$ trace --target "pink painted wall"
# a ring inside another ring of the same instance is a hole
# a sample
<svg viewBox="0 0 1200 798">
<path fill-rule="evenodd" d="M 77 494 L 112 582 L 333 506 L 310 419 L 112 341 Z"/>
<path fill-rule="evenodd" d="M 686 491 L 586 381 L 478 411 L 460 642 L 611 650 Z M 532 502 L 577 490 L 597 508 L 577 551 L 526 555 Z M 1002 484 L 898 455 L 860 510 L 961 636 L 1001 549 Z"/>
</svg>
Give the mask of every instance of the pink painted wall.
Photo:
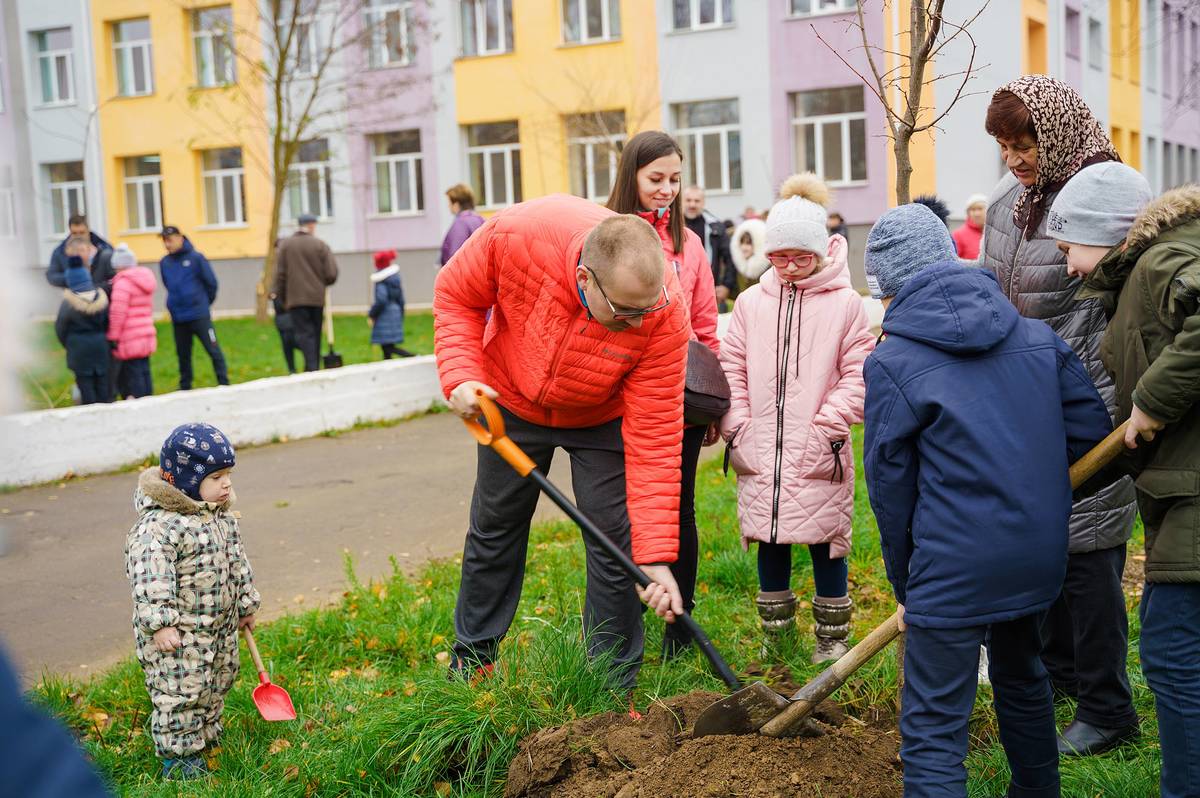
<svg viewBox="0 0 1200 798">
<path fill-rule="evenodd" d="M 792 19 L 788 15 L 789 0 L 769 0 L 771 6 L 769 31 L 770 65 L 770 114 L 772 158 L 776 186 L 796 168 L 790 119 L 791 109 L 789 93 L 814 89 L 863 86 L 867 125 L 867 185 L 859 187 L 835 188 L 834 204 L 849 224 L 871 224 L 888 208 L 887 163 L 889 143 L 886 137 L 886 121 L 878 99 L 816 36 L 814 29 L 864 75 L 870 75 L 858 29 L 851 24 L 856 19 L 853 12 Z M 875 43 L 883 40 L 883 21 L 878 0 L 867 4 L 866 20 L 868 36 Z"/>
<path fill-rule="evenodd" d="M 418 43 L 414 62 L 407 66 L 369 69 L 367 48 L 350 48 L 347 53 L 355 79 L 349 81 L 347 135 L 356 208 L 355 248 L 369 250 L 389 249 L 405 250 L 441 247 L 443 220 L 448 224 L 448 211 L 442 208 L 444 188 L 437 167 L 436 136 L 429 23 L 423 20 L 417 24 L 416 39 Z M 419 128 L 421 137 L 424 210 L 420 215 L 401 217 L 375 217 L 374 178 L 369 138 L 371 134 Z"/>
</svg>

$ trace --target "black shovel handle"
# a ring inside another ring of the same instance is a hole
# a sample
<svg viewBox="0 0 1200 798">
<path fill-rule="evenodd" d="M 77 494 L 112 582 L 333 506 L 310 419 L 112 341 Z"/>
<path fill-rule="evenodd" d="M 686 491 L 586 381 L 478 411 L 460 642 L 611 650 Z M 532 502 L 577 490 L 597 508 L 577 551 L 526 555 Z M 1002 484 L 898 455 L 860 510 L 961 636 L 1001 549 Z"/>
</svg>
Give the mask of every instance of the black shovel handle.
<svg viewBox="0 0 1200 798">
<path fill-rule="evenodd" d="M 596 543 L 642 588 L 654 581 L 579 510 L 571 501 L 538 470 L 535 463 L 505 433 L 503 418 L 497 404 L 481 392 L 477 392 L 477 399 L 487 424 L 486 428 L 477 420 L 465 420 L 466 425 L 479 443 L 492 448 L 522 476 L 527 476 Z M 675 622 L 683 625 L 693 636 L 696 644 L 728 687 L 733 690 L 741 689 L 742 684 L 705 632 L 686 611 L 677 615 Z"/>
</svg>

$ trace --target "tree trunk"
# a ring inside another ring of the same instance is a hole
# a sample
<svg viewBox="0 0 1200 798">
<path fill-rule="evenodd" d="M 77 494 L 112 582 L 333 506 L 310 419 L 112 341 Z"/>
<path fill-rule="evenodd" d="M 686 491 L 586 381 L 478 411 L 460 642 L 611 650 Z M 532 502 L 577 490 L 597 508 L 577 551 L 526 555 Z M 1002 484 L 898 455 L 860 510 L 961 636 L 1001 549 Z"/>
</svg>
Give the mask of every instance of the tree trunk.
<svg viewBox="0 0 1200 798">
<path fill-rule="evenodd" d="M 902 128 L 896 134 L 893 146 L 896 170 L 896 205 L 902 205 L 910 202 L 910 185 L 913 168 L 911 163 L 909 150 L 911 141 L 911 131 Z"/>
<path fill-rule="evenodd" d="M 261 323 L 267 322 L 269 317 L 268 307 L 275 280 L 276 254 L 275 242 L 279 236 L 279 220 L 282 198 L 285 187 L 278 184 L 279 180 L 275 179 L 274 192 L 272 203 L 272 211 L 268 229 L 266 252 L 260 277 L 256 287 L 256 318 Z"/>
</svg>

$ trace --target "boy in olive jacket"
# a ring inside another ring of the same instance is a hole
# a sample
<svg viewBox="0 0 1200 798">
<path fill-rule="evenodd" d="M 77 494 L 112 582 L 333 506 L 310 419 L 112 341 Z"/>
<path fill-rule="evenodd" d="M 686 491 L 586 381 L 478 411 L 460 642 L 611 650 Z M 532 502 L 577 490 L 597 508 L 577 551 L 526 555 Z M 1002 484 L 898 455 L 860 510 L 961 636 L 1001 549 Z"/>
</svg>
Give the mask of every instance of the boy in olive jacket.
<svg viewBox="0 0 1200 798">
<path fill-rule="evenodd" d="M 1138 502 L 1146 533 L 1146 585 L 1142 599 L 1140 651 L 1144 675 L 1155 696 L 1162 753 L 1161 798 L 1193 797 L 1200 780 L 1200 397 L 1200 186 L 1186 184 L 1145 205 L 1151 194 L 1144 177 L 1123 164 L 1105 162 L 1081 171 L 1054 200 L 1047 229 L 1067 254 L 1068 270 L 1085 278 L 1076 299 L 1101 298 L 1110 319 L 1101 349 L 1102 360 L 1117 386 L 1118 421 L 1130 420 L 1121 467 L 1135 477 Z"/>
</svg>

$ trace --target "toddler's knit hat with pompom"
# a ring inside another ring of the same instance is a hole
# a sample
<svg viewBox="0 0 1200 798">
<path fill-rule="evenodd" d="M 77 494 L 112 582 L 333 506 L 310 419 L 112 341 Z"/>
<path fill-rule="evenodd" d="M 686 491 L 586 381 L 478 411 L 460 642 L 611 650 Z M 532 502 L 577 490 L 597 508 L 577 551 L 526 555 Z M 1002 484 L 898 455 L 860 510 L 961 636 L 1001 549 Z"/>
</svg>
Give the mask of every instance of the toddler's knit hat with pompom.
<svg viewBox="0 0 1200 798">
<path fill-rule="evenodd" d="M 792 176 L 785 180 L 780 189 L 780 199 L 768 212 L 766 227 L 766 249 L 767 253 L 789 249 L 798 249 L 814 253 L 823 258 L 828 252 L 827 212 L 826 208 L 830 200 L 830 191 L 824 182 L 814 173 L 804 172 Z"/>
</svg>

